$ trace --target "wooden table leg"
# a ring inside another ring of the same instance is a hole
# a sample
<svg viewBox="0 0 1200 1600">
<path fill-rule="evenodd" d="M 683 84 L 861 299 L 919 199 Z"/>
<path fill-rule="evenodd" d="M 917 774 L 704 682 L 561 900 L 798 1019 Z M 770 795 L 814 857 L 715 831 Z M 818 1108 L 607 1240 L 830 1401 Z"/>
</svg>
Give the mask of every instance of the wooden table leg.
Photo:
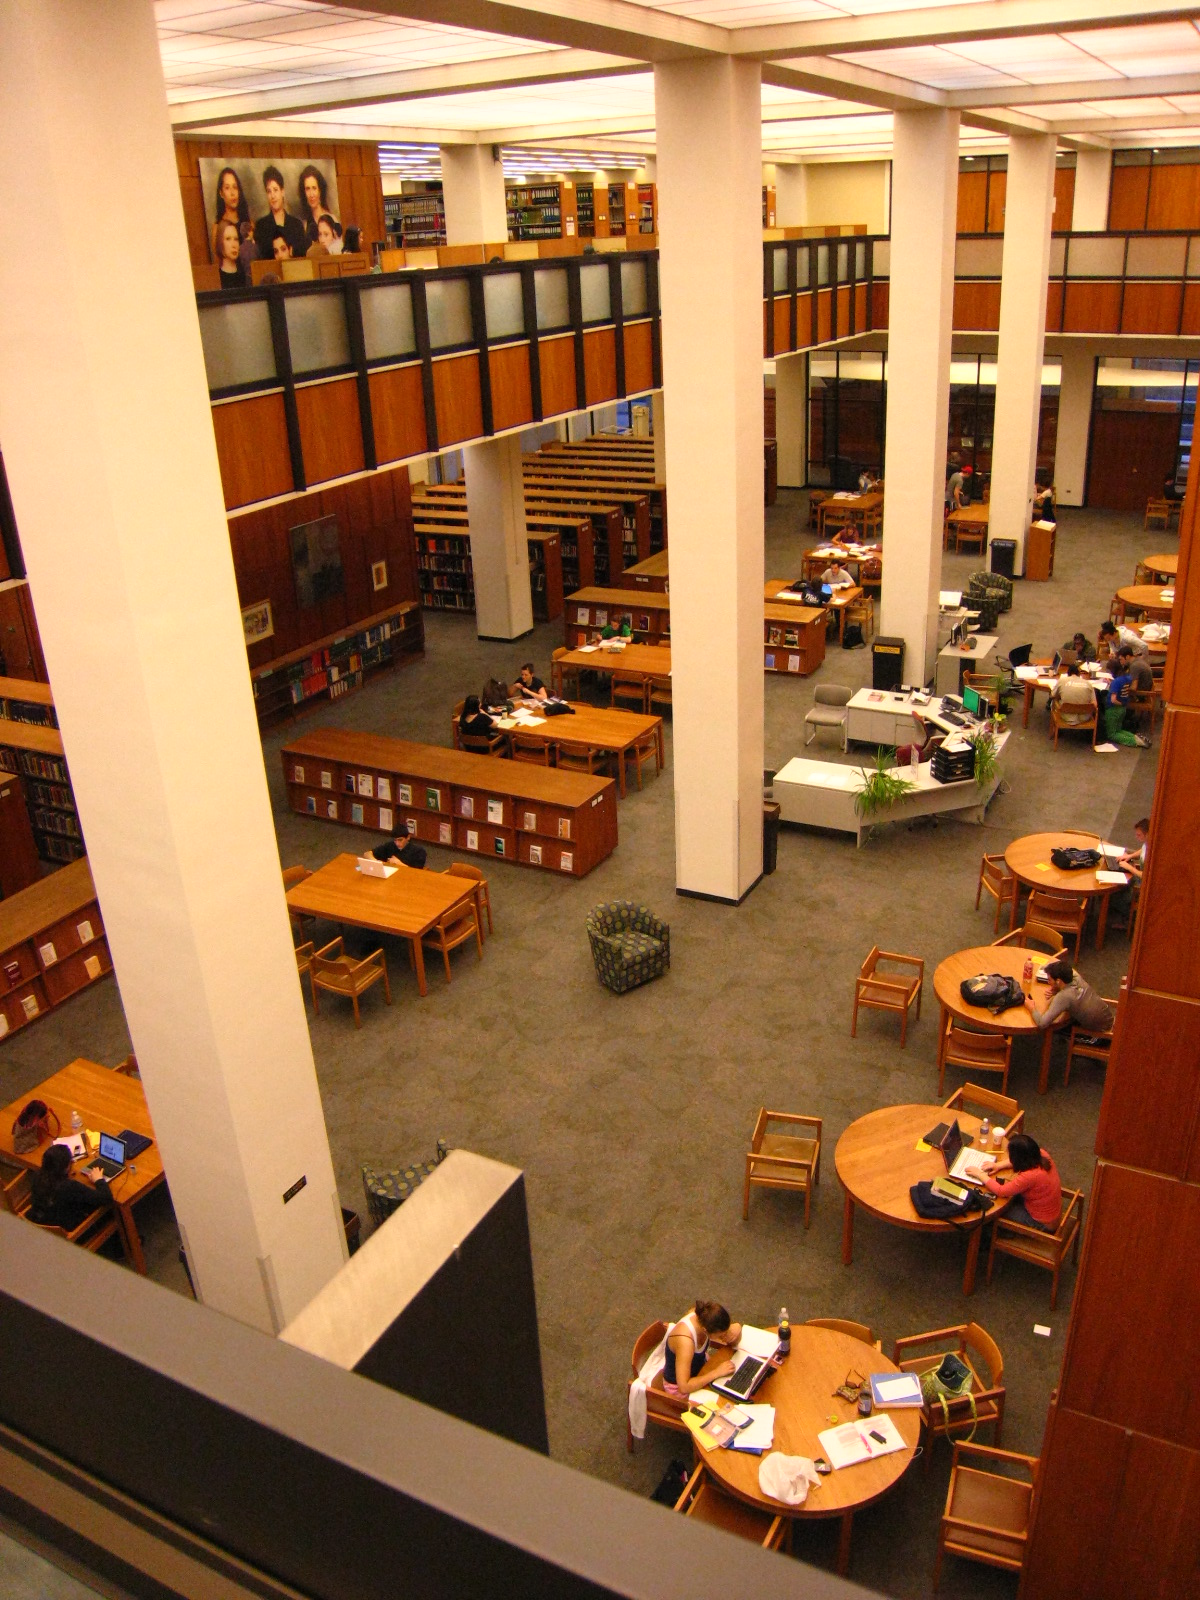
<svg viewBox="0 0 1200 1600">
<path fill-rule="evenodd" d="M 127 1203 L 117 1203 L 115 1208 L 117 1212 L 119 1225 L 122 1231 L 130 1263 L 139 1274 L 147 1276 L 147 1269 L 139 1233 L 132 1212 L 132 1206 Z"/>
<path fill-rule="evenodd" d="M 1048 1092 L 1051 1061 L 1051 1055 L 1053 1035 L 1055 1031 L 1053 1027 L 1048 1027 L 1042 1030 L 1043 1036 L 1038 1085 L 1038 1092 L 1043 1095 Z"/>
<path fill-rule="evenodd" d="M 837 1564 L 837 1571 L 840 1576 L 846 1576 L 849 1569 L 853 1520 L 853 1510 L 847 1510 L 842 1514 L 840 1531 Z"/>
<path fill-rule="evenodd" d="M 1034 692 L 1034 685 L 1032 681 L 1027 681 L 1024 685 L 1023 719 L 1022 724 L 1024 728 L 1028 727 Z"/>
<path fill-rule="evenodd" d="M 1102 949 L 1106 930 L 1109 901 L 1111 897 L 1110 893 L 1104 893 L 1099 898 L 1099 907 L 1097 917 L 1095 945 L 1097 950 Z"/>
<path fill-rule="evenodd" d="M 852 1264 L 853 1256 L 854 1202 L 851 1193 L 846 1190 L 844 1202 L 844 1213 L 842 1247 L 842 1258 L 843 1264 L 848 1266 Z"/>
<path fill-rule="evenodd" d="M 616 755 L 618 767 L 618 788 L 619 798 L 624 799 L 626 792 L 626 783 L 625 760 L 627 747 L 617 747 L 613 753 Z"/>
<path fill-rule="evenodd" d="M 424 997 L 428 993 L 423 955 L 423 948 L 420 935 L 410 939 L 410 947 L 413 953 L 414 965 L 420 993 Z"/>
<path fill-rule="evenodd" d="M 984 1224 L 980 1224 L 972 1228 L 969 1233 L 962 1289 L 964 1296 L 972 1296 L 974 1289 Z"/>
</svg>

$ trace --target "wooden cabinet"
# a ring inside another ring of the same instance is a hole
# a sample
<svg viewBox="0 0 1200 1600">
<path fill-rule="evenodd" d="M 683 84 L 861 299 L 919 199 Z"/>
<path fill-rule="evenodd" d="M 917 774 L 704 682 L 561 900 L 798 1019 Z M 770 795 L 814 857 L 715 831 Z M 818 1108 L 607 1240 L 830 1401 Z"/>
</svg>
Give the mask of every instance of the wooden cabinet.
<svg viewBox="0 0 1200 1600">
<path fill-rule="evenodd" d="M 632 642 L 639 644 L 665 644 L 670 642 L 669 596 L 651 592 L 595 587 L 580 590 L 568 596 L 565 605 L 566 614 L 565 637 L 568 648 L 596 642 L 607 627 L 619 633 L 624 623 L 629 622 Z"/>
<path fill-rule="evenodd" d="M 808 675 L 817 670 L 824 660 L 826 627 L 824 608 L 769 604 L 765 605 L 764 638 L 764 671 Z"/>
<path fill-rule="evenodd" d="M 475 595 L 470 540 L 466 532 L 433 531 L 426 526 L 417 526 L 415 530 L 418 576 L 422 605 L 427 608 L 469 612 L 475 611 Z"/>
<path fill-rule="evenodd" d="M 424 653 L 423 625 L 419 607 L 410 601 L 365 619 L 360 626 L 317 640 L 303 649 L 278 658 L 251 672 L 259 725 L 289 715 L 316 699 L 335 699 L 361 686 L 368 676 Z"/>
<path fill-rule="evenodd" d="M 13 678 L 46 682 L 47 674 L 27 579 L 22 578 L 0 581 L 0 673 Z"/>
<path fill-rule="evenodd" d="M 1056 533 L 1056 525 L 1043 522 L 1034 522 L 1026 534 L 1024 578 L 1031 581 L 1048 581 L 1053 575 Z"/>
<path fill-rule="evenodd" d="M 0 903 L 0 1039 L 22 1028 L 113 970 L 87 858 L 81 858 Z"/>
<path fill-rule="evenodd" d="M 289 743 L 281 752 L 290 808 L 298 814 L 397 835 L 408 835 L 428 843 L 581 877 L 608 856 L 617 845 L 616 786 L 614 781 L 379 736 L 340 730 L 319 730 Z"/>
<path fill-rule="evenodd" d="M 564 602 L 562 557 L 560 539 L 557 533 L 550 534 L 528 532 L 527 537 L 529 556 L 531 599 L 534 620 L 540 622 L 555 620 L 562 615 Z"/>
</svg>

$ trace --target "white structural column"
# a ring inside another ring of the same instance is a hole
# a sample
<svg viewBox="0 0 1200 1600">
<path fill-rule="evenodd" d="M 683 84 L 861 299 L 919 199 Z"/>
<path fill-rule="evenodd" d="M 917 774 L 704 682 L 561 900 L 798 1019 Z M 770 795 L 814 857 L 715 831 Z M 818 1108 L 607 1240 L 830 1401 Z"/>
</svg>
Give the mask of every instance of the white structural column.
<svg viewBox="0 0 1200 1600">
<path fill-rule="evenodd" d="M 345 1241 L 280 876 L 280 865 L 247 669 L 153 10 L 144 0 L 23 0 L 0 10 L 0 142 L 11 164 L 9 198 L 33 238 L 67 239 L 77 213 L 80 151 L 139 195 L 139 223 L 155 241 L 154 270 L 130 274 L 116 252 L 63 253 L 51 273 L 29 250 L 0 255 L 0 437 L 74 787 L 124 1006 L 195 1284 L 206 1304 L 268 1331 L 286 1324 L 343 1264 Z"/>
<path fill-rule="evenodd" d="M 802 163 L 790 164 L 777 164 L 776 169 L 776 221 L 778 227 L 801 226 L 807 224 L 807 192 L 806 169 Z"/>
<path fill-rule="evenodd" d="M 904 675 L 910 683 L 932 678 L 936 649 L 945 485 L 958 167 L 958 113 L 934 109 L 897 112 L 894 117 L 885 473 L 886 489 L 885 522 L 886 542 L 879 632 L 905 640 Z"/>
<path fill-rule="evenodd" d="M 1031 515 L 1039 421 L 1054 184 L 1056 139 L 1053 134 L 1011 136 L 1009 146 L 989 522 L 989 544 L 998 537 L 1017 541 L 1015 572 L 1023 571 L 1025 538 Z"/>
<path fill-rule="evenodd" d="M 533 625 L 520 433 L 516 433 L 464 447 L 463 453 L 476 603 L 477 634 L 482 639 L 515 639 L 530 631 Z"/>
<path fill-rule="evenodd" d="M 1108 224 L 1112 163 L 1112 149 L 1081 149 L 1076 156 L 1076 174 L 1070 231 L 1077 232 L 1106 231 Z M 1056 226 L 1062 227 L 1062 222 L 1056 218 Z"/>
<path fill-rule="evenodd" d="M 664 385 L 672 400 L 665 456 L 670 490 L 670 558 L 677 887 L 683 891 L 736 902 L 761 874 L 763 733 L 763 593 L 764 571 L 760 69 L 757 64 L 716 58 L 655 65 Z"/>
<path fill-rule="evenodd" d="M 492 145 L 440 146 L 440 156 L 448 245 L 504 242 L 507 238 L 507 216 L 502 162 L 494 157 Z"/>
<path fill-rule="evenodd" d="M 1056 497 L 1058 505 L 1083 507 L 1086 482 L 1087 457 L 1095 386 L 1096 352 L 1092 348 L 1069 342 L 1062 353 L 1054 476 Z"/>
<path fill-rule="evenodd" d="M 778 482 L 781 487 L 803 487 L 807 480 L 808 357 L 804 354 L 776 357 L 775 393 L 776 399 L 776 436 L 778 451 Z"/>
</svg>

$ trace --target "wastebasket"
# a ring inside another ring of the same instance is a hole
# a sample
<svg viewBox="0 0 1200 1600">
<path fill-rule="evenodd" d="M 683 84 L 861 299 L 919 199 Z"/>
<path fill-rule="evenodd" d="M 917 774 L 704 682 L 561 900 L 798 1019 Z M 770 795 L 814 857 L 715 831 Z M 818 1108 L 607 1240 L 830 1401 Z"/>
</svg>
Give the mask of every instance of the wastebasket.
<svg viewBox="0 0 1200 1600">
<path fill-rule="evenodd" d="M 763 806 L 763 874 L 772 874 L 776 871 L 781 809 L 779 803 L 765 800 Z"/>
<path fill-rule="evenodd" d="M 990 561 L 989 568 L 992 573 L 999 574 L 1011 579 L 1015 576 L 1017 542 L 1011 539 L 997 538 L 990 542 Z"/>
<path fill-rule="evenodd" d="M 903 682 L 905 642 L 903 638 L 877 635 L 873 643 L 872 653 L 873 669 L 873 689 L 878 690 L 898 690 Z"/>
</svg>

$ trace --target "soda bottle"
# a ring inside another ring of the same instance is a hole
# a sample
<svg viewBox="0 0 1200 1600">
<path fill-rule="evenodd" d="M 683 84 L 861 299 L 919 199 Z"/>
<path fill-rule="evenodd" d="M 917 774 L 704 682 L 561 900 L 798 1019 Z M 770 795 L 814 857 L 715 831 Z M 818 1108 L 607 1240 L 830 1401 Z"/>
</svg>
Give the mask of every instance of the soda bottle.
<svg viewBox="0 0 1200 1600">
<path fill-rule="evenodd" d="M 1031 988 L 1033 977 L 1033 963 L 1031 957 L 1027 957 L 1024 965 L 1023 974 L 1023 987 L 1026 993 L 1031 993 Z"/>
<path fill-rule="evenodd" d="M 790 1324 L 786 1305 L 780 1311 L 778 1327 L 778 1333 L 781 1356 L 787 1356 L 790 1352 Z"/>
</svg>

